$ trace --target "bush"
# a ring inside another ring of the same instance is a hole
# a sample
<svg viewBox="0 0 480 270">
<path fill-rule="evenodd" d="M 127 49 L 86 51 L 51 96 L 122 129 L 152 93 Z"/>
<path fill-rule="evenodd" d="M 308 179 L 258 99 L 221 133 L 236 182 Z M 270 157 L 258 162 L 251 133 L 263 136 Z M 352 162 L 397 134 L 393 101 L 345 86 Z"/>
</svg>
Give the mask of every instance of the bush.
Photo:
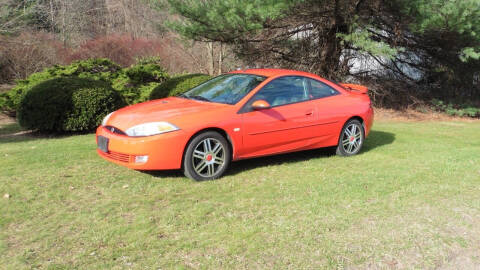
<svg viewBox="0 0 480 270">
<path fill-rule="evenodd" d="M 101 122 L 105 115 L 126 105 L 123 99 L 108 83 L 92 79 L 76 77 L 64 77 L 51 79 L 36 85 L 23 96 L 18 109 L 18 120 L 21 126 L 27 129 L 38 130 L 44 132 L 55 132 L 59 133 L 68 132 L 89 131 L 95 129 Z"/>
<path fill-rule="evenodd" d="M 161 67 L 162 62 L 161 58 L 157 56 L 146 56 L 144 57 L 140 57 L 136 59 L 136 65 L 142 65 L 153 64 L 160 65 Z"/>
<path fill-rule="evenodd" d="M 146 64 L 139 64 L 122 70 L 120 74 L 112 83 L 113 88 L 121 93 L 124 97 L 128 104 L 134 104 L 140 102 L 146 101 L 154 88 L 166 81 L 169 77 L 168 73 L 158 64 L 148 63 Z"/>
<path fill-rule="evenodd" d="M 452 103 L 445 104 L 447 103 L 437 99 L 433 99 L 432 102 L 434 109 L 441 112 L 445 112 L 447 114 L 451 116 L 457 116 L 462 117 L 466 116 L 471 117 L 480 117 L 480 108 L 471 104 L 458 104 L 454 106 Z"/>
<path fill-rule="evenodd" d="M 48 68 L 47 68 L 40 72 L 34 73 L 24 80 L 18 80 L 16 86 L 6 94 L 6 100 L 0 106 L 1 109 L 10 113 L 14 114 L 18 108 L 18 107 L 23 96 L 33 87 L 41 83 L 54 78 L 76 76 L 76 77 L 85 78 L 104 81 L 109 83 L 118 76 L 119 71 L 121 71 L 121 67 L 118 65 L 107 59 L 90 59 L 83 61 L 77 61 L 69 65 L 64 66 L 58 65 Z"/>
<path fill-rule="evenodd" d="M 181 94 L 202 83 L 210 79 L 212 77 L 204 74 L 186 74 L 188 75 L 183 75 L 175 77 L 170 79 L 158 86 L 151 92 L 150 96 L 150 100 L 156 99 L 163 98 L 176 95 Z"/>
<path fill-rule="evenodd" d="M 7 103 L 9 99 L 8 98 L 7 93 L 0 93 L 0 111 L 4 109 L 3 108 L 7 106 Z"/>
<path fill-rule="evenodd" d="M 168 75 L 164 69 L 159 65 L 154 63 L 140 64 L 127 68 L 122 69 L 119 65 L 107 59 L 91 59 L 87 60 L 77 61 L 65 66 L 57 65 L 31 75 L 27 79 L 17 81 L 17 85 L 10 91 L 0 97 L 0 110 L 5 111 L 14 116 L 23 96 L 31 89 L 38 84 L 54 78 L 65 77 L 76 77 L 103 81 L 109 84 L 122 95 L 128 104 L 132 104 L 148 100 L 152 90 L 167 79 Z"/>
</svg>

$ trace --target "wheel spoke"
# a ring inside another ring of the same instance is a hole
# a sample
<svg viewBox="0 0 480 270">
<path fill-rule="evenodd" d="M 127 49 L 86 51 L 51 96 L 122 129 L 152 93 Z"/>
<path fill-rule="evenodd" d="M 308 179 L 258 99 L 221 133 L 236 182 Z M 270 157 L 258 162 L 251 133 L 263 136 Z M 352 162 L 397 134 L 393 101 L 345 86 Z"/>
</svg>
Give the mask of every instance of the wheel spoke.
<svg viewBox="0 0 480 270">
<path fill-rule="evenodd" d="M 343 145 L 343 146 L 347 146 L 349 143 L 349 139 L 346 139 L 342 141 Z"/>
<path fill-rule="evenodd" d="M 202 159 L 204 158 L 206 153 L 198 150 L 195 150 L 193 154 L 193 157 L 197 158 Z"/>
<path fill-rule="evenodd" d="M 359 147 L 359 143 L 356 139 L 354 142 L 355 150 Z"/>
<path fill-rule="evenodd" d="M 205 168 L 207 165 L 207 164 L 203 159 L 195 168 L 196 172 L 200 174 Z"/>
<path fill-rule="evenodd" d="M 214 163 L 219 165 L 223 165 L 224 161 L 225 160 L 221 157 L 219 157 L 217 156 L 214 161 Z"/>
<path fill-rule="evenodd" d="M 355 124 L 351 126 L 352 128 L 351 127 L 351 132 L 352 136 L 356 134 L 356 131 L 357 127 Z"/>
<path fill-rule="evenodd" d="M 348 126 L 345 130 L 345 133 L 347 136 L 348 137 L 352 136 L 352 134 L 350 130 L 349 131 Z"/>
<path fill-rule="evenodd" d="M 347 151 L 350 152 L 352 152 L 353 145 L 351 144 L 349 144 L 348 149 Z"/>
<path fill-rule="evenodd" d="M 207 152 L 211 152 L 211 144 L 210 139 L 206 139 L 205 141 L 204 139 L 204 151 Z"/>
<path fill-rule="evenodd" d="M 209 164 L 208 165 L 208 176 L 212 176 L 215 172 L 214 165 L 213 163 Z"/>
<path fill-rule="evenodd" d="M 223 149 L 221 144 L 219 143 L 217 143 L 213 149 L 212 151 L 215 155 L 219 155 L 217 154 Z"/>
</svg>

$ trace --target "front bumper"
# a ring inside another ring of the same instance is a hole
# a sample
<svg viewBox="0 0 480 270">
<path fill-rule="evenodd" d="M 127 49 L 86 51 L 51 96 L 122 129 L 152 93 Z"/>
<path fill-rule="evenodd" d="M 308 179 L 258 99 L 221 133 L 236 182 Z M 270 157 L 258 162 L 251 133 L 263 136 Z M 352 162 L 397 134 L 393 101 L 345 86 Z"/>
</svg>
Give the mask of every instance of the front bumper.
<svg viewBox="0 0 480 270">
<path fill-rule="evenodd" d="M 103 158 L 107 160 L 126 167 L 137 170 L 160 170 L 177 169 L 181 168 L 183 152 L 188 139 L 184 131 L 180 130 L 172 132 L 146 137 L 131 137 L 110 132 L 110 131 L 102 126 L 98 126 L 96 133 L 96 140 L 98 143 L 98 136 L 102 136 L 108 138 L 108 152 L 104 152 L 97 148 L 97 153 Z M 135 156 L 148 156 L 148 161 L 144 163 L 135 163 Z"/>
</svg>

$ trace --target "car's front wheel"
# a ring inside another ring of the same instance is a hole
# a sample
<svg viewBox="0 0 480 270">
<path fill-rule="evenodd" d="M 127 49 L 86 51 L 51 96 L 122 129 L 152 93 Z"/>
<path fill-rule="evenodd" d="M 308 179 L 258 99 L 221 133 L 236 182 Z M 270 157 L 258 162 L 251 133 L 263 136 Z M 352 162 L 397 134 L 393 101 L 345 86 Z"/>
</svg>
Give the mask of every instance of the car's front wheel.
<svg viewBox="0 0 480 270">
<path fill-rule="evenodd" d="M 360 151 L 362 147 L 364 142 L 365 134 L 364 128 L 361 122 L 355 119 L 352 119 L 347 122 L 342 129 L 339 139 L 338 145 L 336 150 L 336 154 L 342 156 L 351 156 L 356 154 Z"/>
<path fill-rule="evenodd" d="M 216 179 L 222 176 L 227 169 L 231 161 L 231 151 L 227 141 L 220 133 L 213 131 L 209 131 L 197 135 L 191 140 L 186 149 L 183 162 L 183 169 L 185 176 L 198 181 Z"/>
</svg>

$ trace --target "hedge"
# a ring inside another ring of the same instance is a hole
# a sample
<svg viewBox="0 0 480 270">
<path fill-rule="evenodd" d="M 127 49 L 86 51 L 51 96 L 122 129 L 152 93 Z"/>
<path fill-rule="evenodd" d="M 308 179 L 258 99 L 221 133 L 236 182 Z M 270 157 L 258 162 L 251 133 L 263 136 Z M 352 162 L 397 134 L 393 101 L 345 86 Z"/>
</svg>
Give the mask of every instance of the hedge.
<svg viewBox="0 0 480 270">
<path fill-rule="evenodd" d="M 158 86 L 154 88 L 150 95 L 150 100 L 156 99 L 163 98 L 176 95 L 181 94 L 202 83 L 213 77 L 203 74 L 186 74 L 188 75 L 183 75 L 171 78 Z"/>
<path fill-rule="evenodd" d="M 157 64 L 148 63 L 146 64 L 139 64 L 122 70 L 116 78 L 111 82 L 114 89 L 120 92 L 127 102 L 129 104 L 134 104 L 148 100 L 151 92 L 158 86 L 169 78 L 168 74 L 162 67 Z"/>
<path fill-rule="evenodd" d="M 24 95 L 18 107 L 17 116 L 20 125 L 25 128 L 45 132 L 53 132 L 60 133 L 69 132 L 90 131 L 95 129 L 101 122 L 105 115 L 126 105 L 121 95 L 111 87 L 108 83 L 101 81 L 87 78 L 73 77 L 61 77 L 48 80 L 33 87 Z"/>
<path fill-rule="evenodd" d="M 153 89 L 165 81 L 169 77 L 166 71 L 159 65 L 155 63 L 142 63 L 123 69 L 117 64 L 107 59 L 90 59 L 73 62 L 71 65 L 56 65 L 31 75 L 27 79 L 17 81 L 17 85 L 7 93 L 0 96 L 0 109 L 14 115 L 17 110 L 21 100 L 24 95 L 35 86 L 50 79 L 64 77 L 76 77 L 102 81 L 109 84 L 124 97 L 128 104 L 132 104 L 148 100 L 150 94 Z"/>
</svg>

